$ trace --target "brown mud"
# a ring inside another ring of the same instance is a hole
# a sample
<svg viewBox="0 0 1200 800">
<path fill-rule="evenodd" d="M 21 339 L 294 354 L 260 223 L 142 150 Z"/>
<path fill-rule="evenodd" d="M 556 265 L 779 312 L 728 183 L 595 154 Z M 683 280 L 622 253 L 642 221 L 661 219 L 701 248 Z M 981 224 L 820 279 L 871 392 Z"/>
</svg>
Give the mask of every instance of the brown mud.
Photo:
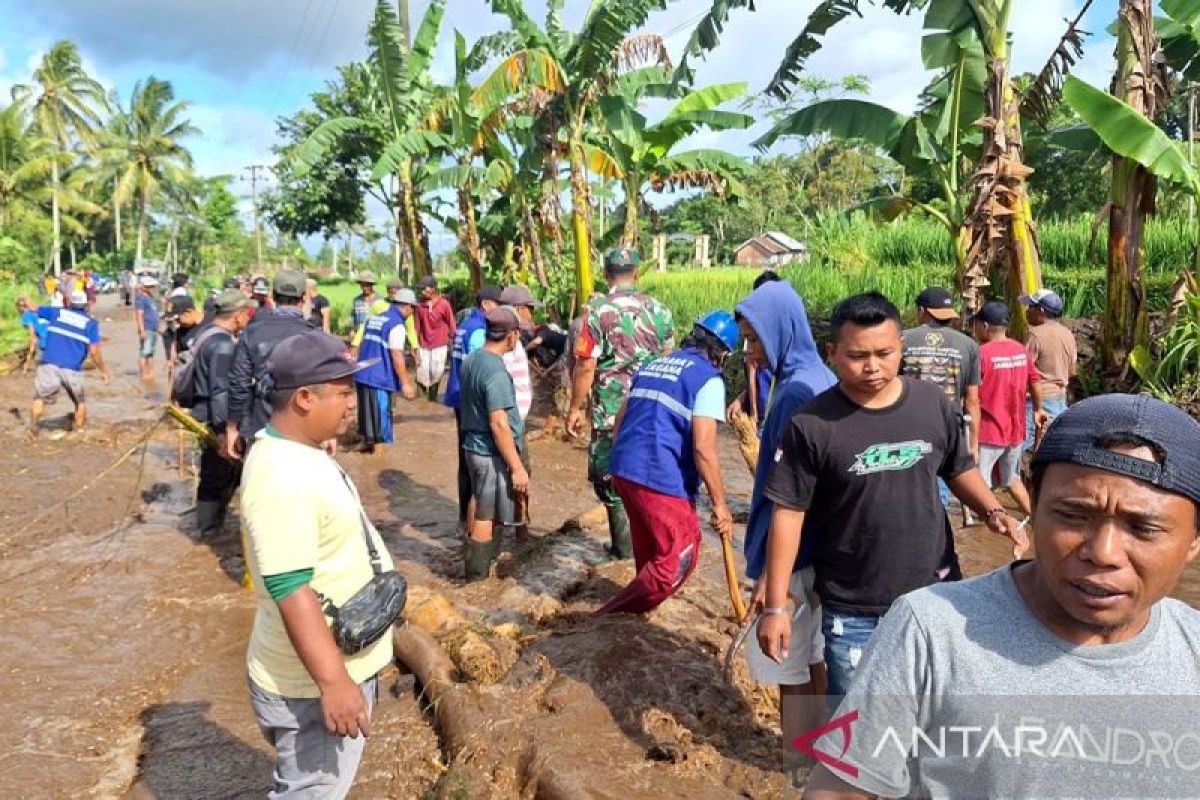
<svg viewBox="0 0 1200 800">
<path fill-rule="evenodd" d="M 589 613 L 632 576 L 632 564 L 604 561 L 605 529 L 596 521 L 581 448 L 550 435 L 533 435 L 532 542 L 505 541 L 505 552 L 491 579 L 464 586 L 456 518 L 453 417 L 441 406 L 421 402 L 401 405 L 396 444 L 380 456 L 340 455 L 412 590 L 409 628 L 450 677 L 427 687 L 402 668 L 389 669 L 354 796 L 366 798 L 795 798 L 779 742 L 773 691 L 751 684 L 740 662 L 731 687 L 721 678 L 721 660 L 735 630 L 717 541 L 708 534 L 699 569 L 683 591 L 647 617 L 592 618 Z M 135 333 L 127 312 L 105 297 L 99 309 L 114 381 L 105 386 L 89 371 L 90 429 L 67 433 L 65 402 L 51 408 L 39 440 L 25 436 L 32 376 L 0 376 L 0 487 L 0 646 L 4 655 L 0 678 L 0 797 L 261 798 L 270 785 L 271 754 L 258 732 L 246 700 L 244 652 L 254 613 L 253 597 L 240 584 L 242 569 L 236 514 L 216 541 L 196 542 L 191 510 L 194 479 L 178 472 L 179 435 L 166 423 L 154 429 L 145 450 L 103 473 L 156 425 L 165 383 L 145 385 L 136 378 Z M 970 575 L 1006 561 L 1005 543 L 976 528 L 959 533 L 960 557 Z M 733 441 L 723 441 L 723 463 L 733 496 L 745 504 L 750 482 Z M 1200 574 L 1193 566 L 1177 594 L 1194 604 L 1200 601 Z"/>
</svg>

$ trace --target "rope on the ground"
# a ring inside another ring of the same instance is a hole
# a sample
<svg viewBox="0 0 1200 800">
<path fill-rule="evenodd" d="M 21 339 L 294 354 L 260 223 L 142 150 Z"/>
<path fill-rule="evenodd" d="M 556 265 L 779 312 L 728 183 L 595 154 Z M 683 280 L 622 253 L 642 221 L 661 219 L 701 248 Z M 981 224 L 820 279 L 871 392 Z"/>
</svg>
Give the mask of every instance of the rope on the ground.
<svg viewBox="0 0 1200 800">
<path fill-rule="evenodd" d="M 68 496 L 58 503 L 45 509 L 19 528 L 3 541 L 0 545 L 7 546 L 50 516 L 62 510 L 71 502 L 84 494 L 119 467 L 140 450 L 144 450 L 155 433 L 165 420 L 165 416 L 159 416 L 142 434 L 135 443 L 107 467 Z M 142 469 L 139 469 L 138 485 L 135 489 L 135 496 L 140 483 Z M 144 451 L 141 464 L 144 466 Z"/>
</svg>

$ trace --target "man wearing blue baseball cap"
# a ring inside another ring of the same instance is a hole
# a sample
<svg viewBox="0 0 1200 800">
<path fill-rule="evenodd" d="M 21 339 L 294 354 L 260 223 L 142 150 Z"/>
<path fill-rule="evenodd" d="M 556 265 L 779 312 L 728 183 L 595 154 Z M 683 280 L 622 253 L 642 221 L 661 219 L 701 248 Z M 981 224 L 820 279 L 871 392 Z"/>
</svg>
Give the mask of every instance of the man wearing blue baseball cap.
<svg viewBox="0 0 1200 800">
<path fill-rule="evenodd" d="M 1019 301 L 1024 307 L 1029 329 L 1025 345 L 1040 376 L 1039 386 L 1043 410 L 1051 421 L 1067 409 L 1068 402 L 1067 392 L 1069 381 L 1077 375 L 1077 346 L 1073 333 L 1059 321 L 1064 309 L 1062 298 L 1050 289 L 1040 289 L 1032 294 L 1020 296 Z M 1032 449 L 1036 436 L 1032 403 L 1027 404 L 1027 434 L 1023 449 Z"/>
<path fill-rule="evenodd" d="M 933 585 L 901 597 L 878 625 L 850 691 L 829 726 L 849 728 L 812 740 L 814 752 L 843 754 L 814 772 L 804 797 L 816 800 L 867 796 L 1090 797 L 1195 796 L 1196 699 L 1200 692 L 1200 612 L 1169 597 L 1187 566 L 1200 552 L 1200 424 L 1182 410 L 1146 396 L 1106 395 L 1087 399 L 1068 409 L 1051 425 L 1034 459 L 1032 536 L 1037 555 L 967 581 Z M 895 747 L 889 740 L 898 730 L 904 742 L 946 741 L 946 747 Z M 1065 725 L 1079 746 L 1061 744 Z M 1143 754 L 1166 747 L 1167 758 Z"/>
<path fill-rule="evenodd" d="M 732 516 L 726 503 L 717 449 L 717 431 L 726 414 L 725 385 L 721 369 L 728 356 L 737 349 L 741 337 L 734 315 L 719 309 L 700 318 L 678 351 L 645 364 L 634 374 L 628 396 L 617 415 L 610 468 L 614 486 L 628 513 L 631 541 L 637 573 L 632 582 L 595 613 L 624 612 L 645 614 L 674 594 L 695 570 L 700 555 L 701 529 L 694 502 L 702 480 L 712 503 L 711 525 L 724 537 L 732 531 Z"/>
</svg>

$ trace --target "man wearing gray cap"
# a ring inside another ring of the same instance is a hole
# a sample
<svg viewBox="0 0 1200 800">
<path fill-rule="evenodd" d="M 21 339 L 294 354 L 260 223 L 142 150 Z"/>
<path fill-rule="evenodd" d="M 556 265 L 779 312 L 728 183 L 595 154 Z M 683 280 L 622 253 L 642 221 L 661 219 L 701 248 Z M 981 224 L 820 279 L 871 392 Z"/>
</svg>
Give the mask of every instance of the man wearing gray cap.
<svg viewBox="0 0 1200 800">
<path fill-rule="evenodd" d="M 237 289 L 225 289 L 213 299 L 213 320 L 197 334 L 190 353 L 185 354 L 179 377 L 189 377 L 187 361 L 194 361 L 190 376 L 190 409 L 193 417 L 209 427 L 219 442 L 227 426 L 229 399 L 229 378 L 236 350 L 236 338 L 245 328 L 249 320 L 249 300 Z M 240 472 L 238 463 L 221 455 L 219 448 L 204 446 L 201 452 L 196 516 L 199 538 L 206 539 L 219 533 L 223 524 L 227 507 L 237 486 Z"/>
<path fill-rule="evenodd" d="M 1181 410 L 1146 396 L 1104 395 L 1087 399 L 1065 411 L 1049 428 L 1032 462 L 1034 509 L 1031 525 L 1037 558 L 1013 563 L 966 582 L 936 584 L 901 597 L 878 625 L 852 687 L 831 723 L 797 742 L 822 761 L 809 782 L 805 797 L 820 800 L 869 796 L 1020 797 L 1195 797 L 1198 744 L 1194 726 L 1200 703 L 1200 612 L 1169 597 L 1200 547 L 1200 424 Z"/>
<path fill-rule="evenodd" d="M 533 398 L 533 388 L 528 355 L 524 344 L 526 335 L 532 340 L 533 330 L 533 309 L 544 305 L 533 297 L 528 288 L 518 285 L 504 288 L 500 298 L 500 305 L 512 307 L 518 314 L 522 322 L 522 336 L 513 351 L 505 357 L 505 364 L 514 382 L 518 406 L 522 419 L 527 418 L 532 406 Z"/>
<path fill-rule="evenodd" d="M 356 406 L 354 374 L 370 365 L 354 361 L 344 343 L 329 334 L 311 329 L 277 344 L 269 362 L 274 385 L 271 419 L 247 457 L 240 498 L 247 544 L 247 558 L 258 606 L 247 655 L 250 700 L 261 731 L 277 753 L 271 797 L 344 798 L 352 785 L 370 732 L 371 711 L 378 697 L 377 674 L 393 660 L 391 631 L 351 655 L 342 651 L 335 640 L 323 609 L 325 602 L 340 608 L 368 584 L 376 572 L 393 570 L 389 550 L 363 510 L 355 484 L 321 446 L 344 432 L 353 422 Z"/>
<path fill-rule="evenodd" d="M 240 459 L 271 416 L 270 387 L 267 381 L 267 364 L 274 347 L 284 339 L 311 329 L 303 315 L 302 303 L 306 292 L 306 280 L 304 274 L 291 270 L 281 270 L 275 276 L 272 287 L 275 308 L 259 308 L 239 340 L 230 374 L 228 419 L 225 431 L 223 455 L 234 460 Z"/>
</svg>

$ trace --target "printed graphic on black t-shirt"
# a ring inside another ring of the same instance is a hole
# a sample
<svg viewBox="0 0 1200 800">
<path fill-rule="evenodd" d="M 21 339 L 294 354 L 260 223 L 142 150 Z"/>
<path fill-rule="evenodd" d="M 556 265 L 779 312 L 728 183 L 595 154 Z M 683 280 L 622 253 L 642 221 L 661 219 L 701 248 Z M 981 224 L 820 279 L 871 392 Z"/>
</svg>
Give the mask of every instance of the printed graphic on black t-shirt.
<svg viewBox="0 0 1200 800">
<path fill-rule="evenodd" d="M 904 390 L 899 401 L 886 409 L 865 409 L 852 402 L 837 386 L 821 394 L 795 416 L 784 435 L 765 493 L 783 507 L 806 510 L 804 537 L 815 537 L 813 553 L 818 593 L 829 604 L 865 613 L 883 613 L 899 595 L 938 581 L 940 569 L 953 559 L 949 522 L 938 496 L 937 477 L 952 478 L 975 466 L 952 407 L 935 385 L 904 378 Z"/>
<path fill-rule="evenodd" d="M 968 386 L 977 386 L 981 383 L 979 348 L 969 337 L 946 326 L 923 325 L 903 332 L 903 374 L 938 386 L 957 412 L 962 412 L 962 402 Z"/>
</svg>

